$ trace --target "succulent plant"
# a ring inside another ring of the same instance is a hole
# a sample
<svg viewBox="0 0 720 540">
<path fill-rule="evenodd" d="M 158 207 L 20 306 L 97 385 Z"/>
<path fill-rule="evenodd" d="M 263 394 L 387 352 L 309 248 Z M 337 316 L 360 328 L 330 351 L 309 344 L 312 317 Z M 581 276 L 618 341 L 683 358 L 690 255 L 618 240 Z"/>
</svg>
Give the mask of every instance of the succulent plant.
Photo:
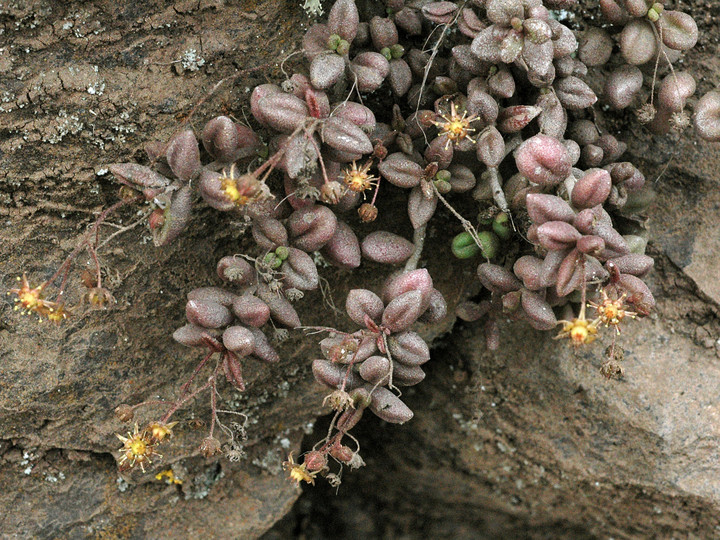
<svg viewBox="0 0 720 540">
<path fill-rule="evenodd" d="M 692 121 L 687 107 L 697 87 L 692 74 L 674 69 L 673 63 L 697 41 L 697 26 L 689 15 L 646 0 L 600 0 L 601 18 L 577 33 L 558 19 L 556 10 L 574 9 L 576 0 L 475 0 L 471 2 L 386 0 L 386 10 L 370 5 L 363 21 L 354 0 L 336 0 L 325 22 L 310 26 L 302 42 L 305 65 L 280 84 L 260 84 L 249 97 L 253 128 L 221 115 L 207 122 L 198 138 L 189 128 L 165 142 L 147 145 L 148 164 L 120 163 L 108 167 L 138 200 L 150 202 L 149 226 L 158 247 L 173 242 L 187 225 L 197 193 L 207 206 L 244 217 L 254 244 L 246 254 L 225 256 L 216 264 L 221 286 L 205 286 L 188 292 L 185 325 L 173 333 L 178 343 L 207 350 L 195 374 L 217 353 L 221 359 L 206 388 L 215 393 L 215 378 L 221 371 L 233 386 L 243 389 L 242 362 L 246 357 L 276 363 L 280 358 L 265 334 L 269 327 L 299 328 L 303 325 L 293 304 L 320 285 L 319 259 L 349 272 L 365 263 L 397 265 L 378 295 L 367 289 L 351 289 L 344 308 L 354 329 L 318 328 L 330 334 L 319 343 L 323 356 L 311 365 L 316 379 L 331 390 L 325 401 L 337 412 L 328 436 L 298 464 L 291 457 L 285 465 L 298 483 L 328 474 L 329 458 L 355 468 L 363 459 L 342 442 L 367 408 L 386 422 L 406 423 L 414 414 L 396 393 L 397 386 L 420 384 L 431 351 L 414 324 L 436 324 L 446 316 L 448 305 L 421 264 L 421 257 L 439 257 L 425 246 L 435 214 L 446 211 L 459 221 L 455 230 L 442 227 L 455 257 L 478 260 L 476 274 L 482 291 L 475 300 L 461 300 L 454 312 L 465 321 L 483 320 L 489 349 L 500 347 L 498 319 L 521 320 L 544 332 L 562 325 L 557 336 L 580 346 L 593 342 L 602 326 L 618 327 L 654 308 L 654 297 L 643 280 L 654 264 L 645 251 L 643 215 L 653 195 L 638 167 L 622 159 L 627 145 L 605 129 L 604 116 L 632 110 L 654 135 L 683 130 Z M 702 96 L 695 108 L 694 123 L 697 134 L 708 141 L 720 141 L 720 91 Z M 406 209 L 414 238 L 370 225 L 387 209 L 380 194 L 386 191 Z M 27 308 L 43 289 L 20 290 Z M 163 422 L 188 398 L 188 384 Z M 206 453 L 214 455 L 219 447 L 211 431 Z"/>
</svg>

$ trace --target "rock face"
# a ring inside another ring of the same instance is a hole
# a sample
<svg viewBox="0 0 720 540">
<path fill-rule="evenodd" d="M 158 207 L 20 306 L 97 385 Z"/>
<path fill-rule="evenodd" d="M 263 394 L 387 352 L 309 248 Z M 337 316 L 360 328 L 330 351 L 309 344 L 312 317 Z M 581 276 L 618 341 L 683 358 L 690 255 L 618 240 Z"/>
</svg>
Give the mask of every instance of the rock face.
<svg viewBox="0 0 720 540">
<path fill-rule="evenodd" d="M 196 213 L 186 235 L 166 250 L 153 248 L 141 226 L 121 233 L 99 252 L 107 283 L 118 302 L 112 310 L 84 313 L 60 328 L 18 316 L 7 299 L 0 306 L 0 534 L 20 537 L 255 538 L 266 532 L 268 538 L 285 538 L 301 531 L 311 537 L 403 535 L 408 538 L 584 537 L 717 536 L 720 529 L 719 417 L 720 288 L 720 184 L 717 149 L 711 145 L 650 139 L 645 133 L 627 134 L 631 154 L 649 178 L 657 178 L 658 198 L 651 215 L 657 310 L 649 319 L 631 322 L 618 341 L 626 351 L 623 381 L 604 381 L 598 370 L 605 341 L 579 353 L 521 325 L 503 325 L 501 351 L 487 353 L 478 327 L 449 321 L 431 331 L 438 337 L 425 382 L 404 394 L 416 417 L 404 426 L 388 426 L 369 416 L 357 428 L 367 468 L 345 475 L 338 494 L 323 484 L 301 495 L 280 471 L 289 450 L 314 444 L 328 421 L 319 419 L 322 392 L 312 381 L 309 361 L 317 354 L 316 345 L 297 333 L 281 349 L 282 362 L 271 367 L 248 364 L 245 374 L 249 389 L 241 396 L 225 386 L 220 407 L 248 415 L 246 458 L 234 463 L 200 458 L 197 449 L 207 430 L 207 403 L 195 403 L 182 413 L 176 437 L 161 450 L 165 458 L 146 474 L 117 475 L 117 434 L 132 428 L 112 417 L 115 405 L 173 396 L 195 367 L 198 354 L 172 342 L 170 333 L 183 323 L 184 296 L 192 287 L 216 284 L 214 261 L 244 248 L 240 224 L 207 208 Z M 99 210 L 117 201 L 117 185 L 107 178 L 104 164 L 137 158 L 149 139 L 166 140 L 216 82 L 248 69 L 220 86 L 212 98 L 195 112 L 198 127 L 224 107 L 235 112 L 248 103 L 246 88 L 280 76 L 277 62 L 300 40 L 304 15 L 297 0 L 227 3 L 221 1 L 177 2 L 168 7 L 139 2 L 48 3 L 37 0 L 2 8 L 0 21 L 9 45 L 0 44 L 0 217 L 0 283 L 8 289 L 24 271 L 37 280 L 49 277 Z M 438 231 L 427 240 L 446 256 L 427 262 L 439 288 L 453 304 L 472 293 L 472 265 L 447 264 L 449 250 Z M 348 279 L 348 273 L 326 270 L 334 302 L 340 306 L 349 287 L 377 288 L 378 274 L 370 270 Z M 709 81 L 717 81 L 716 45 L 708 40 L 688 65 Z M 311 308 L 324 300 L 318 292 L 300 310 L 304 324 L 322 324 L 335 317 Z M 129 226 L 137 217 L 128 210 L 112 221 Z M 718 34 L 711 17 L 700 30 L 707 36 Z M 82 285 L 71 281 L 67 295 L 79 298 Z M 138 414 L 140 423 L 154 419 L 152 408 Z M 77 274 L 91 259 L 83 254 L 74 267 Z M 107 226 L 104 237 L 119 229 Z"/>
</svg>

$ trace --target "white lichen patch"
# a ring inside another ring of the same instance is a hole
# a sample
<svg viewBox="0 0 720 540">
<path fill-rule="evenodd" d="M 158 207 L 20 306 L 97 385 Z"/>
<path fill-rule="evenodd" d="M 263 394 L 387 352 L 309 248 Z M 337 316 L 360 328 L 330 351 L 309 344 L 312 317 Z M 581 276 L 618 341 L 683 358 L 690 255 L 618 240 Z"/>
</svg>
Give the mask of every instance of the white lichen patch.
<svg viewBox="0 0 720 540">
<path fill-rule="evenodd" d="M 198 71 L 205 63 L 205 59 L 201 57 L 198 53 L 196 49 L 191 48 L 184 51 L 180 61 L 182 68 L 187 71 Z"/>
</svg>

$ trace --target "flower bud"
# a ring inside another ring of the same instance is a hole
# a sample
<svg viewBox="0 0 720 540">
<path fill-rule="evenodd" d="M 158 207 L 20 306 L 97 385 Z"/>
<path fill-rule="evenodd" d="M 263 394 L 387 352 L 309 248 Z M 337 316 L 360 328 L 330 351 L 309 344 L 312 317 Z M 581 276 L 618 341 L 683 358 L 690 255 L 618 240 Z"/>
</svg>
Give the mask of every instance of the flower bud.
<svg viewBox="0 0 720 540">
<path fill-rule="evenodd" d="M 369 203 L 364 203 L 359 207 L 358 212 L 360 218 L 364 223 L 368 223 L 373 221 L 377 218 L 378 212 L 377 207 Z"/>
<path fill-rule="evenodd" d="M 221 443 L 217 438 L 213 437 L 207 437 L 202 441 L 199 449 L 201 453 L 205 458 L 209 458 L 221 453 Z"/>
<path fill-rule="evenodd" d="M 114 413 L 117 419 L 123 422 L 127 422 L 131 421 L 134 417 L 134 409 L 130 405 L 122 404 L 115 408 Z"/>
</svg>

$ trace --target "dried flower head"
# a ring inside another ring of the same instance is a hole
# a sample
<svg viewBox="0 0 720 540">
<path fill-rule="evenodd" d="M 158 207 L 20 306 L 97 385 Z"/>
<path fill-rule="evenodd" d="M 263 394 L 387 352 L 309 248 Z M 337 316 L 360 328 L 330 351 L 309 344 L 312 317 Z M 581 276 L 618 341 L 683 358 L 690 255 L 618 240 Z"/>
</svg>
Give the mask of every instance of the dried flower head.
<svg viewBox="0 0 720 540">
<path fill-rule="evenodd" d="M 601 365 L 600 370 L 601 374 L 608 379 L 621 379 L 624 375 L 624 370 L 623 366 L 616 361 L 612 359 L 606 361 Z"/>
<path fill-rule="evenodd" d="M 133 407 L 127 404 L 122 404 L 115 408 L 114 412 L 117 419 L 123 422 L 128 422 L 132 420 L 134 416 L 134 411 Z"/>
<path fill-rule="evenodd" d="M 448 141 L 446 146 L 453 142 L 457 143 L 465 139 L 467 139 L 474 143 L 476 141 L 469 136 L 476 129 L 470 127 L 470 123 L 478 119 L 476 115 L 467 116 L 467 111 L 464 111 L 462 115 L 458 115 L 454 102 L 450 103 L 450 114 L 439 115 L 442 121 L 434 121 L 433 124 L 440 128 L 439 136 L 446 136 Z"/>
<path fill-rule="evenodd" d="M 373 221 L 377 218 L 378 212 L 378 208 L 372 204 L 364 203 L 359 207 L 358 212 L 360 218 L 364 223 L 368 223 Z"/>
<path fill-rule="evenodd" d="M 303 481 L 314 485 L 315 477 L 317 473 L 308 471 L 306 465 L 294 462 L 292 451 L 288 457 L 287 461 L 283 462 L 283 469 L 289 472 L 290 479 L 295 481 L 298 486 Z"/>
<path fill-rule="evenodd" d="M 346 191 L 341 184 L 337 181 L 331 181 L 324 184 L 320 190 L 320 199 L 324 202 L 328 204 L 337 204 L 344 195 Z"/>
<path fill-rule="evenodd" d="M 640 123 L 645 124 L 649 123 L 655 118 L 657 111 L 653 105 L 649 103 L 645 103 L 635 111 L 637 118 Z"/>
<path fill-rule="evenodd" d="M 236 177 L 234 163 L 228 171 L 224 169 L 220 178 L 222 191 L 224 192 L 227 198 L 239 206 L 244 206 L 269 197 L 271 196 L 267 187 L 264 183 L 257 179 L 255 175 L 249 173 Z"/>
<path fill-rule="evenodd" d="M 159 443 L 163 441 L 164 439 L 169 438 L 174 434 L 172 430 L 175 425 L 177 425 L 177 422 L 164 423 L 164 422 L 155 421 L 150 423 L 145 429 L 156 442 Z"/>
<path fill-rule="evenodd" d="M 606 327 L 611 326 L 615 327 L 616 331 L 620 332 L 619 326 L 626 317 L 635 318 L 638 313 L 625 309 L 625 300 L 627 293 L 622 294 L 618 299 L 614 300 L 610 298 L 605 290 L 601 290 L 602 297 L 600 303 L 590 302 L 587 305 L 597 310 L 597 319 L 592 323 L 603 323 Z"/>
<path fill-rule="evenodd" d="M 337 411 L 343 411 L 349 408 L 355 408 L 354 401 L 350 395 L 350 394 L 343 390 L 337 389 L 325 397 L 323 401 L 323 406 L 328 406 Z"/>
<path fill-rule="evenodd" d="M 103 287 L 92 287 L 83 295 L 82 302 L 88 304 L 91 308 L 102 309 L 106 308 L 108 304 L 116 303 L 114 296 L 109 291 Z"/>
<path fill-rule="evenodd" d="M 670 125 L 672 130 L 679 132 L 681 132 L 688 128 L 691 122 L 690 117 L 688 113 L 684 111 L 675 112 L 671 115 L 670 120 Z"/>
<path fill-rule="evenodd" d="M 140 432 L 136 422 L 133 432 L 128 432 L 126 437 L 117 434 L 117 437 L 122 441 L 123 445 L 119 450 L 122 454 L 119 461 L 120 469 L 130 469 L 138 465 L 144 473 L 145 471 L 145 464 L 151 464 L 153 457 L 163 458 L 161 454 L 157 453 L 156 449 L 157 441 L 155 441 L 147 430 Z"/>
<path fill-rule="evenodd" d="M 209 458 L 221 453 L 221 443 L 217 438 L 213 437 L 206 437 L 201 443 L 200 447 L 200 451 L 205 458 Z"/>
<path fill-rule="evenodd" d="M 360 168 L 358 168 L 356 162 L 354 160 L 351 168 L 345 170 L 343 176 L 341 177 L 343 182 L 348 189 L 355 192 L 361 193 L 373 187 L 377 184 L 378 178 L 368 174 L 369 169 L 372 165 L 372 161 L 368 161 Z"/>
</svg>

